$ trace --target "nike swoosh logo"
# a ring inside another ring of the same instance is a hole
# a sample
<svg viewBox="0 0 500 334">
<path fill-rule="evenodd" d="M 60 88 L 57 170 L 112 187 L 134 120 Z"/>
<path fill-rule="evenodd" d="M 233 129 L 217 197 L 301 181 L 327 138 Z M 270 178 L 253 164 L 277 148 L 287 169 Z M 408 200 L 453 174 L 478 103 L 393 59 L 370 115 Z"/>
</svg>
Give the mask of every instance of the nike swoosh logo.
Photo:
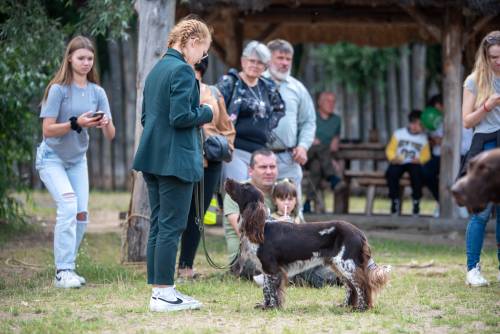
<svg viewBox="0 0 500 334">
<path fill-rule="evenodd" d="M 158 297 L 157 298 L 157 299 L 168 303 L 171 304 L 180 304 L 184 302 L 180 299 L 178 297 L 176 301 L 169 301 L 165 299 Z"/>
</svg>

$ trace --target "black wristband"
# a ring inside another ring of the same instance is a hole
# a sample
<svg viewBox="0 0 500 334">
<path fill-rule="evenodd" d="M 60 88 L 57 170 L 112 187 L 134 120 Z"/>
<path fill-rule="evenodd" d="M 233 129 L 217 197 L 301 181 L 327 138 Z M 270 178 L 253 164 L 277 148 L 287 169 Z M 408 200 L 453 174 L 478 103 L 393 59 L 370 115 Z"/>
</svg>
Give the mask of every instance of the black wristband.
<svg viewBox="0 0 500 334">
<path fill-rule="evenodd" d="M 78 124 L 77 121 L 77 117 L 74 117 L 74 116 L 69 119 L 70 123 L 71 129 L 79 133 L 83 130 L 82 129 Z"/>
</svg>

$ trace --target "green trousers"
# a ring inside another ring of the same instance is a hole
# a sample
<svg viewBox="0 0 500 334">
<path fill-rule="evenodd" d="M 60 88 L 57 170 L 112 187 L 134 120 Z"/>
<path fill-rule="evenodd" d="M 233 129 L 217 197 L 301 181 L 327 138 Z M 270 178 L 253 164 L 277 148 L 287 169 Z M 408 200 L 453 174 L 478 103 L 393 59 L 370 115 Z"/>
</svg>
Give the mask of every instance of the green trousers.
<svg viewBox="0 0 500 334">
<path fill-rule="evenodd" d="M 182 234 L 186 227 L 193 191 L 194 183 L 190 182 L 185 182 L 176 177 L 170 176 L 163 176 L 146 173 L 143 173 L 147 186 L 151 210 L 150 229 L 147 250 L 147 278 L 148 284 L 161 285 L 173 285 L 176 265 L 176 258 L 179 241 Z"/>
</svg>

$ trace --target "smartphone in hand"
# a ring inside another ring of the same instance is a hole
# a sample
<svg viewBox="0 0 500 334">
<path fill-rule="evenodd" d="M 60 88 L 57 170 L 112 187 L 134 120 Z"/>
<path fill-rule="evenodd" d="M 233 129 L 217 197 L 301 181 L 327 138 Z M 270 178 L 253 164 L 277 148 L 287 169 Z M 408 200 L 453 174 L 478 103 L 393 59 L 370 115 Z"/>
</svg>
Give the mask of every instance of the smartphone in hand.
<svg viewBox="0 0 500 334">
<path fill-rule="evenodd" d="M 91 116 L 92 118 L 99 117 L 97 120 L 97 121 L 102 119 L 104 117 L 105 113 L 102 111 L 98 111 L 94 113 Z"/>
</svg>

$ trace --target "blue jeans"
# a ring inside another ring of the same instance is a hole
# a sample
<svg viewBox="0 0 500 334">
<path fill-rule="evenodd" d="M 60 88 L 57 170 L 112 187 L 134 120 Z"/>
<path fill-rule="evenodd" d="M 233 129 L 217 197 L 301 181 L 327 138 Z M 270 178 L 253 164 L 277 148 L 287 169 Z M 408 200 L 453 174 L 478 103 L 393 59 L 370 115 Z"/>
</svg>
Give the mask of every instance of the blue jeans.
<svg viewBox="0 0 500 334">
<path fill-rule="evenodd" d="M 74 270 L 76 256 L 87 226 L 88 220 L 88 209 L 89 187 L 87 160 L 85 156 L 79 161 L 71 164 L 66 163 L 59 158 L 55 152 L 42 142 L 37 149 L 36 162 L 36 167 L 42 181 L 56 203 L 57 208 L 56 219 L 56 223 L 54 233 L 54 257 L 56 270 Z M 77 220 L 77 213 L 83 213 L 84 220 Z"/>
<path fill-rule="evenodd" d="M 480 255 L 484 241 L 485 227 L 489 220 L 493 208 L 496 208 L 496 232 L 497 254 L 500 270 L 500 205 L 494 205 L 490 202 L 485 210 L 476 214 L 472 214 L 467 227 L 466 234 L 466 244 L 467 266 L 468 271 L 474 268 L 480 260 Z M 496 143 L 494 141 L 485 143 L 483 150 L 485 151 L 496 147 Z"/>
</svg>

